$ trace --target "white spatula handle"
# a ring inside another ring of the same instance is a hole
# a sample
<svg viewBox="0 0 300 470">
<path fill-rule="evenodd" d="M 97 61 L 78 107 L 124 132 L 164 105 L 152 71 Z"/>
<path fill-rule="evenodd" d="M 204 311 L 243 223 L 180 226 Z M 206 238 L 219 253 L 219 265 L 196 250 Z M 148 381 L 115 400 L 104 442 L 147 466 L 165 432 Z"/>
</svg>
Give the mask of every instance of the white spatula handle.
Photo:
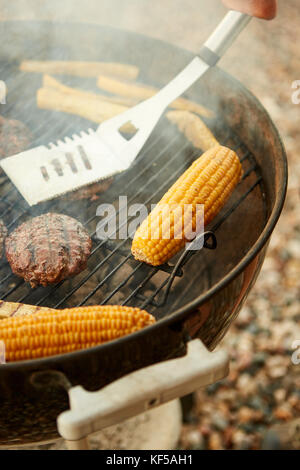
<svg viewBox="0 0 300 470">
<path fill-rule="evenodd" d="M 204 46 L 219 57 L 220 59 L 223 55 L 241 32 L 247 25 L 251 21 L 251 16 L 235 11 L 230 10 L 226 15 L 205 43 Z"/>
<path fill-rule="evenodd" d="M 234 11 L 229 11 L 216 29 L 203 46 L 198 57 L 196 57 L 172 80 L 157 93 L 152 97 L 140 103 L 134 107 L 124 112 L 101 124 L 97 131 L 98 134 L 115 155 L 121 155 L 125 167 L 129 167 L 147 140 L 159 119 L 167 107 L 193 85 L 209 68 L 217 63 L 221 56 L 227 49 L 250 20 L 250 16 Z M 119 130 L 128 120 L 139 130 L 129 142 L 119 133 Z"/>
<path fill-rule="evenodd" d="M 202 47 L 199 54 L 199 57 L 195 57 L 181 72 L 152 98 L 154 100 L 162 106 L 168 106 L 170 103 L 181 95 L 207 71 L 209 67 L 214 66 L 234 41 L 240 33 L 251 20 L 251 16 L 235 11 L 229 11 Z"/>
</svg>

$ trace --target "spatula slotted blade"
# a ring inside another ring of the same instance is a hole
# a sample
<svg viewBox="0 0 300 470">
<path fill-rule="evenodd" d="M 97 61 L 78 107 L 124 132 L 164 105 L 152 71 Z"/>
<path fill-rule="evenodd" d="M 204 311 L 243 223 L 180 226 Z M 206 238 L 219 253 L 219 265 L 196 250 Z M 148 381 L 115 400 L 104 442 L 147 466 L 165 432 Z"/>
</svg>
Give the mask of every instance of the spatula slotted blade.
<svg viewBox="0 0 300 470">
<path fill-rule="evenodd" d="M 102 123 L 96 131 L 92 131 L 88 134 L 82 133 L 72 139 L 67 138 L 51 148 L 41 146 L 2 160 L 0 164 L 9 177 L 23 196 L 29 205 L 33 205 L 106 178 L 125 170 L 131 165 L 146 142 L 166 108 L 176 99 L 180 96 L 212 66 L 216 64 L 219 59 L 250 20 L 250 16 L 231 10 L 225 17 L 205 43 L 200 52 L 200 57 L 196 57 L 172 80 L 154 96 L 126 111 Z M 136 131 L 130 140 L 125 139 L 119 130 L 129 122 Z"/>
<path fill-rule="evenodd" d="M 81 137 L 77 136 L 47 148 L 46 146 L 40 146 L 1 160 L 1 166 L 16 187 L 30 206 L 59 196 L 66 193 L 109 177 L 124 170 L 125 166 L 121 159 L 117 159 L 114 154 L 101 140 L 94 132 L 89 134 L 85 134 Z"/>
</svg>

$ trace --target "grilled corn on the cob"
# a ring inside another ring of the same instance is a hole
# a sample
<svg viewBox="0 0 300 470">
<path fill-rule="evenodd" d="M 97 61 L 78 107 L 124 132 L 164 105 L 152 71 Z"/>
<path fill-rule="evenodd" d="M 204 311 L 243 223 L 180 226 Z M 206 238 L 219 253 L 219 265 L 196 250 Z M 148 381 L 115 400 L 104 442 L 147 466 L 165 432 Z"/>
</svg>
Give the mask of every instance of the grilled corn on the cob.
<svg viewBox="0 0 300 470">
<path fill-rule="evenodd" d="M 190 168 L 182 175 L 168 191 L 147 218 L 142 223 L 135 234 L 132 245 L 132 253 L 136 259 L 155 266 L 163 264 L 183 248 L 187 240 L 186 234 L 197 229 L 197 205 L 204 205 L 203 225 L 206 226 L 216 215 L 224 205 L 241 178 L 242 168 L 238 157 L 234 151 L 222 146 L 215 146 L 206 152 L 192 164 Z M 183 221 L 183 210 L 187 205 L 190 210 L 190 216 L 187 225 L 185 217 Z"/>
<path fill-rule="evenodd" d="M 138 308 L 115 306 L 90 306 L 45 312 L 18 317 L 11 317 L 0 321 L 0 340 L 5 344 L 5 357 L 7 362 L 37 358 L 55 355 L 92 347 L 105 342 L 127 335 L 155 322 L 154 317 L 145 311 Z"/>
<path fill-rule="evenodd" d="M 129 82 L 115 78 L 105 75 L 99 75 L 97 84 L 99 88 L 109 93 L 128 98 L 135 99 L 136 103 L 154 96 L 159 90 L 154 87 L 135 82 Z M 171 108 L 181 110 L 185 110 L 193 112 L 208 118 L 214 117 L 213 111 L 197 103 L 187 99 L 180 97 L 171 102 L 169 106 Z"/>
<path fill-rule="evenodd" d="M 219 144 L 214 135 L 199 116 L 189 111 L 175 110 L 167 112 L 166 116 L 169 121 L 178 126 L 178 128 L 195 147 L 205 151 Z"/>
</svg>

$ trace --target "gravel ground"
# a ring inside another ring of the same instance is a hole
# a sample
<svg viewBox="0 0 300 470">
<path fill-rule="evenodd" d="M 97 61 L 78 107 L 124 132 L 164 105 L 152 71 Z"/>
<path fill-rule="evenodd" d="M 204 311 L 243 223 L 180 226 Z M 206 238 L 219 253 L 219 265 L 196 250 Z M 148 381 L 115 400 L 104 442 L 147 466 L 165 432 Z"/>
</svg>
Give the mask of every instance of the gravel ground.
<svg viewBox="0 0 300 470">
<path fill-rule="evenodd" d="M 300 339 L 300 292 L 299 288 L 300 268 L 300 146 L 299 129 L 300 105 L 293 105 L 291 99 L 293 81 L 299 79 L 300 50 L 298 46 L 300 6 L 298 0 L 279 1 L 279 16 L 274 22 L 253 21 L 222 61 L 222 67 L 242 81 L 260 99 L 272 116 L 284 140 L 289 160 L 290 178 L 285 208 L 273 236 L 262 272 L 244 308 L 222 343 L 231 355 L 231 372 L 227 379 L 197 393 L 196 404 L 191 416 L 191 422 L 183 427 L 180 445 L 182 449 L 258 449 L 268 446 L 272 429 L 281 440 L 284 448 L 300 448 L 300 432 L 293 431 L 300 419 L 300 365 L 292 364 L 293 342 Z M 168 41 L 197 52 L 203 41 L 225 11 L 218 0 L 165 0 L 157 5 L 143 0 L 132 0 L 128 3 L 121 0 L 102 0 L 99 15 L 99 2 L 92 0 L 85 2 L 84 11 L 79 8 L 74 9 L 71 0 L 65 1 L 63 5 L 55 0 L 45 6 L 44 2 L 27 0 L 25 9 L 23 1 L 8 2 L 0 0 L 0 19 L 42 17 L 46 19 L 57 17 L 61 20 L 78 20 L 103 23 L 148 34 Z M 117 6 L 119 15 L 114 15 Z"/>
<path fill-rule="evenodd" d="M 251 50 L 247 56 L 238 54 L 237 50 L 231 50 L 224 61 L 226 67 L 258 96 L 270 113 L 281 133 L 287 150 L 289 165 L 289 184 L 285 208 L 273 235 L 262 271 L 245 307 L 223 341 L 221 346 L 229 351 L 231 358 L 231 372 L 227 379 L 198 392 L 192 423 L 184 426 L 181 441 L 181 448 L 218 449 L 259 449 L 276 445 L 276 435 L 281 442 L 281 447 L 300 449 L 300 365 L 292 365 L 293 342 L 300 339 L 300 159 L 299 121 L 300 117 L 300 105 L 293 105 L 291 99 L 291 85 L 294 80 L 300 79 L 299 72 L 300 51 L 297 44 L 300 9 L 298 1 L 280 2 L 280 17 L 265 28 L 258 22 L 251 24 Z M 245 34 L 241 39 L 242 48 L 250 40 Z"/>
</svg>

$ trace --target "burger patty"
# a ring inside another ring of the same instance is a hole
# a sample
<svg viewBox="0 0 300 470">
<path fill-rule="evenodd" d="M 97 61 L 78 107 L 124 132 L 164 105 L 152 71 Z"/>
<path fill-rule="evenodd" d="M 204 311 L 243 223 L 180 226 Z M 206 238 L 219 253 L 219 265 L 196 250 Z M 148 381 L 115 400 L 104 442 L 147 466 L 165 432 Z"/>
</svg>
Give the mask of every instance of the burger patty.
<svg viewBox="0 0 300 470">
<path fill-rule="evenodd" d="M 33 288 L 39 285 L 45 286 L 57 283 L 64 279 L 77 274 L 86 268 L 88 258 L 90 254 L 92 246 L 92 242 L 87 231 L 80 222 L 66 215 L 53 213 L 49 213 L 34 218 L 22 224 L 7 237 L 5 245 L 7 258 L 14 273 L 30 283 Z"/>
<path fill-rule="evenodd" d="M 15 120 L 5 118 L 2 116 L 0 116 L 0 159 L 8 157 L 25 150 L 29 147 L 32 140 L 31 134 L 29 130 L 22 122 Z"/>
<path fill-rule="evenodd" d="M 7 229 L 3 221 L 0 218 L 0 259 L 1 259 L 3 255 L 4 247 L 5 240 L 7 236 Z"/>
</svg>

